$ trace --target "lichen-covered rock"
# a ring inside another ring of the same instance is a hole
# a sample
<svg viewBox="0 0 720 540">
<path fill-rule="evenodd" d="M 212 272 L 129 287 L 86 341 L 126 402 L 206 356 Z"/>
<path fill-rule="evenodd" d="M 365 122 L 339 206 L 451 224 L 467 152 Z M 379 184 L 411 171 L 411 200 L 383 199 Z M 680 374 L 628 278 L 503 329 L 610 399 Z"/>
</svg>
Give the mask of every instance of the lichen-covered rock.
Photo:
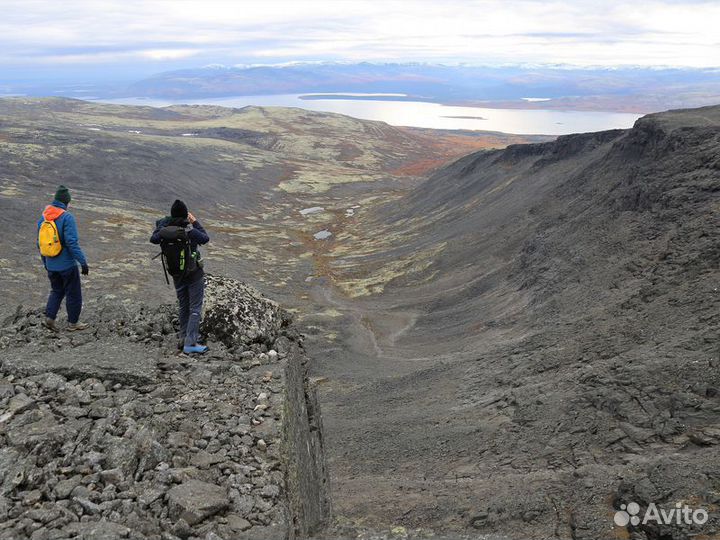
<svg viewBox="0 0 720 540">
<path fill-rule="evenodd" d="M 207 275 L 206 284 L 204 312 L 201 330 L 203 334 L 223 343 L 229 348 L 260 343 L 271 345 L 279 335 L 282 329 L 291 323 L 290 315 L 276 303 L 266 298 L 250 287 L 234 279 Z"/>
</svg>

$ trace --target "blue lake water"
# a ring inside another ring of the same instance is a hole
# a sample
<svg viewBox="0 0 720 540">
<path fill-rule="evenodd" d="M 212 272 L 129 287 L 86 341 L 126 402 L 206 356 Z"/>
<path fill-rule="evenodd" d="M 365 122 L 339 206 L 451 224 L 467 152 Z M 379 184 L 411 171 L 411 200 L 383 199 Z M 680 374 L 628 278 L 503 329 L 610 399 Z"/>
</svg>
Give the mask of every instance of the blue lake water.
<svg viewBox="0 0 720 540">
<path fill-rule="evenodd" d="M 303 100 L 300 95 L 294 95 L 244 96 L 175 101 L 149 98 L 127 98 L 101 101 L 105 102 L 138 105 L 165 106 L 182 103 L 193 104 L 208 104 L 232 107 L 242 107 L 250 105 L 296 107 L 317 111 L 333 112 L 364 119 L 382 121 L 392 125 L 442 129 L 462 129 L 496 131 L 519 134 L 540 134 L 557 135 L 631 127 L 641 114 L 605 112 L 511 109 L 499 109 L 442 105 L 436 103 L 409 101 L 375 99 L 354 99 L 348 94 L 346 99 L 336 95 L 324 100 L 319 94 Z M 534 101 L 538 98 L 526 98 Z"/>
</svg>

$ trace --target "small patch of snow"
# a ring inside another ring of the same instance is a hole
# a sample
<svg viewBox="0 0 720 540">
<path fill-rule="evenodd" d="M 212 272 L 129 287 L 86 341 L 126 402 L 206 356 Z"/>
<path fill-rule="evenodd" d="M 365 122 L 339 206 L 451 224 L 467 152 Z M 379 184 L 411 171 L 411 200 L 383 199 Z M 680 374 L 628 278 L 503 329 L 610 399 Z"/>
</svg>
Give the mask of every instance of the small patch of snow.
<svg viewBox="0 0 720 540">
<path fill-rule="evenodd" d="M 315 240 L 323 240 L 327 239 L 332 236 L 331 232 L 327 230 L 323 230 L 314 234 L 313 236 Z"/>
<path fill-rule="evenodd" d="M 300 210 L 300 214 L 304 216 L 321 212 L 325 211 L 323 207 L 309 207 L 311 208 L 307 208 Z"/>
</svg>

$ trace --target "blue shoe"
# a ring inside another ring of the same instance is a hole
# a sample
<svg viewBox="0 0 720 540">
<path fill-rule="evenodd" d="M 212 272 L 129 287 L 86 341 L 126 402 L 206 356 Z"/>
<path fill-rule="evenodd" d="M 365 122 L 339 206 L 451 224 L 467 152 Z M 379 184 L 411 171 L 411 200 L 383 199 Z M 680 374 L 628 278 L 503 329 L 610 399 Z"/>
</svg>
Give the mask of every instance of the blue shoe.
<svg viewBox="0 0 720 540">
<path fill-rule="evenodd" d="M 198 344 L 191 346 L 184 346 L 182 351 L 186 354 L 202 354 L 206 353 L 209 349 L 207 346 L 201 345 L 196 345 Z"/>
</svg>

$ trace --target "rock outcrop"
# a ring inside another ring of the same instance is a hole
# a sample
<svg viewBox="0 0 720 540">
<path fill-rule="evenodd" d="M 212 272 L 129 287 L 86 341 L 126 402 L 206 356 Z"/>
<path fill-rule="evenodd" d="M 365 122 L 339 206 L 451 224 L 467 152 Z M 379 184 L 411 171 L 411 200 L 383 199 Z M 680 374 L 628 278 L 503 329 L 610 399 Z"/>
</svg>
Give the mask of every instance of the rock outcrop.
<svg viewBox="0 0 720 540">
<path fill-rule="evenodd" d="M 209 316 L 203 328 L 223 343 L 210 342 L 211 354 L 195 359 L 176 352 L 174 307 L 151 308 L 107 296 L 85 307 L 90 329 L 78 334 L 55 334 L 41 326 L 41 312 L 20 308 L 4 321 L 0 334 L 0 538 L 13 539 L 99 538 L 176 539 L 284 538 L 313 532 L 327 519 L 329 508 L 319 412 L 306 376 L 306 362 L 300 338 L 278 306 L 237 281 L 214 277 L 208 280 Z M 291 491 L 315 484 L 309 492 L 299 494 Z"/>
<path fill-rule="evenodd" d="M 291 321 L 289 314 L 276 303 L 264 297 L 252 288 L 237 282 L 209 275 L 208 274 L 202 331 L 232 350 L 258 344 L 271 345 L 280 334 L 284 328 L 288 327 Z"/>
</svg>

